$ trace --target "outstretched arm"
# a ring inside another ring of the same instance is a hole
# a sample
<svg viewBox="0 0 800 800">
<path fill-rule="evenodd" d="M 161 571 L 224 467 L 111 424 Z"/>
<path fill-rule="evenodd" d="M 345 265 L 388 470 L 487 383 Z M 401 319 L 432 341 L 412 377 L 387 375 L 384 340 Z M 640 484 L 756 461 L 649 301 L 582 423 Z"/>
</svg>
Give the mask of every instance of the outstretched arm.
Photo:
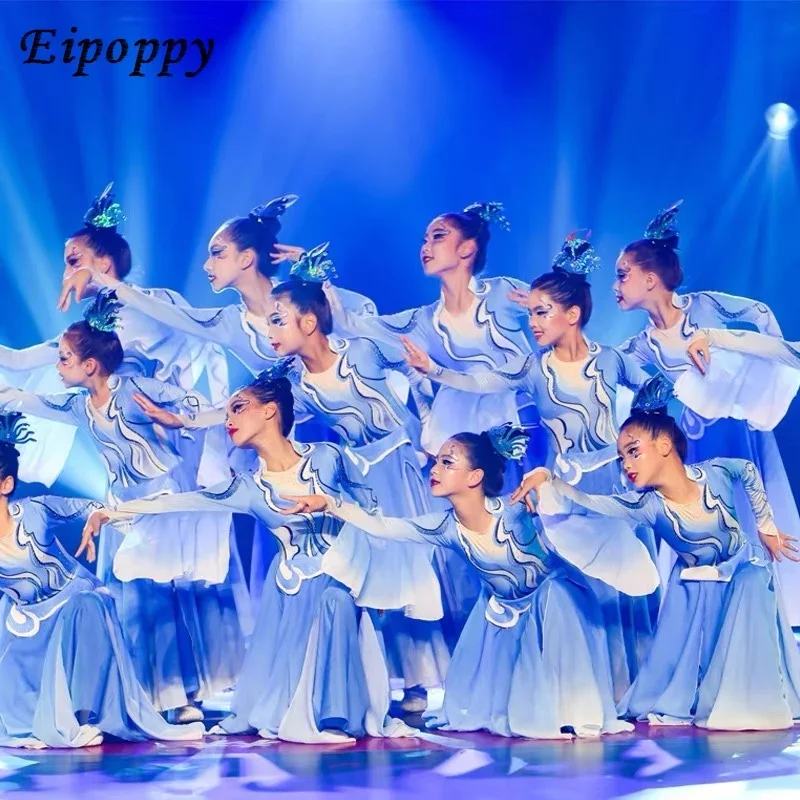
<svg viewBox="0 0 800 800">
<path fill-rule="evenodd" d="M 12 411 L 19 411 L 42 418 L 74 425 L 78 424 L 75 409 L 81 401 L 81 395 L 77 393 L 67 393 L 52 395 L 39 395 L 21 390 L 5 387 L 0 387 L 0 410 L 5 412 Z"/>
<path fill-rule="evenodd" d="M 716 292 L 698 292 L 698 296 L 708 301 L 724 322 L 732 323 L 739 322 L 746 322 L 755 325 L 759 332 L 772 336 L 782 336 L 778 321 L 771 309 L 764 303 L 747 298 Z"/>
<path fill-rule="evenodd" d="M 21 349 L 15 349 L 0 344 L 0 369 L 12 372 L 25 372 L 47 366 L 54 366 L 58 353 L 58 339 L 56 338 L 33 346 Z"/>
</svg>

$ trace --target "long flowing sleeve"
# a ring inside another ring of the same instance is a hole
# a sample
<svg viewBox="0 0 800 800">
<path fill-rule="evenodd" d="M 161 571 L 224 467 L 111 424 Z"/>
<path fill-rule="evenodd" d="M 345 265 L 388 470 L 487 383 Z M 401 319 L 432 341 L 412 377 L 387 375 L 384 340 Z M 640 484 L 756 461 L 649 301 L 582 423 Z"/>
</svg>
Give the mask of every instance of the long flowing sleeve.
<svg viewBox="0 0 800 800">
<path fill-rule="evenodd" d="M 200 581 L 216 584 L 225 581 L 230 562 L 231 513 L 251 513 L 251 504 L 244 477 L 237 475 L 208 488 L 185 493 L 156 495 L 123 503 L 109 513 L 111 524 L 120 527 L 126 533 L 114 558 L 113 567 L 115 575 L 123 581 L 147 578 L 162 583 L 177 579 Z M 163 514 L 181 515 L 169 520 L 156 519 Z"/>
<path fill-rule="evenodd" d="M 710 362 L 704 375 L 694 367 L 683 372 L 675 382 L 675 394 L 681 402 L 706 419 L 732 418 L 746 420 L 753 429 L 770 431 L 782 420 L 800 387 L 800 349 L 778 337 L 750 331 L 715 329 L 702 329 L 699 334 L 707 336 L 712 349 Z"/>
<path fill-rule="evenodd" d="M 782 335 L 778 321 L 771 309 L 765 303 L 747 298 L 716 292 L 709 291 L 697 293 L 696 297 L 701 298 L 709 303 L 725 322 L 744 322 L 752 324 L 763 334 L 778 336 Z"/>
<path fill-rule="evenodd" d="M 379 509 L 369 512 L 357 504 L 345 502 L 338 502 L 333 498 L 329 498 L 328 509 L 338 518 L 371 535 L 380 538 L 426 545 L 442 545 L 445 540 L 444 531 L 448 516 L 445 512 L 432 513 L 409 519 L 392 517 L 385 517 Z"/>
<path fill-rule="evenodd" d="M 22 349 L 16 349 L 0 344 L 0 369 L 12 372 L 25 372 L 43 367 L 52 367 L 56 363 L 59 339 L 55 338 L 45 342 Z"/>
<path fill-rule="evenodd" d="M 242 476 L 236 475 L 228 481 L 219 483 L 207 489 L 175 494 L 165 494 L 124 502 L 108 512 L 111 518 L 112 524 L 119 521 L 129 520 L 132 516 L 171 513 L 201 512 L 220 513 L 251 513 L 251 507 Z"/>
<path fill-rule="evenodd" d="M 658 570 L 645 546 L 636 536 L 635 527 L 642 523 L 653 525 L 654 520 L 648 509 L 648 495 L 632 492 L 621 495 L 602 496 L 586 494 L 556 478 L 542 484 L 538 494 L 538 510 L 548 540 L 559 555 L 589 576 L 600 579 L 623 593 L 633 596 L 648 595 L 657 589 L 660 582 Z"/>
<path fill-rule="evenodd" d="M 745 459 L 737 459 L 717 458 L 710 462 L 726 472 L 734 482 L 740 484 L 751 506 L 756 523 L 758 531 L 766 535 L 778 535 L 779 532 L 775 524 L 772 509 L 768 501 L 762 478 L 754 463 Z"/>
<path fill-rule="evenodd" d="M 226 308 L 208 308 L 202 309 L 179 305 L 143 292 L 123 282 L 119 282 L 112 287 L 116 293 L 120 302 L 169 327 L 198 338 L 225 346 L 226 342 L 220 341 L 221 325 Z"/>
<path fill-rule="evenodd" d="M 0 408 L 4 411 L 19 411 L 53 421 L 75 425 L 79 424 L 76 409 L 81 400 L 81 393 L 67 393 L 52 395 L 40 395 L 8 387 L 0 387 Z"/>
<path fill-rule="evenodd" d="M 71 498 L 49 495 L 27 498 L 26 502 L 40 509 L 51 523 L 66 523 L 79 520 L 85 521 L 89 514 L 95 510 L 102 508 L 103 504 L 97 501 L 81 498 Z"/>
<path fill-rule="evenodd" d="M 630 359 L 636 364 L 641 367 L 649 366 L 653 364 L 653 355 L 647 346 L 645 337 L 641 333 L 629 338 L 615 349 L 623 358 Z"/>
<path fill-rule="evenodd" d="M 507 392 L 511 390 L 527 390 L 532 394 L 529 384 L 529 375 L 538 357 L 535 353 L 524 356 L 519 356 L 509 361 L 504 367 L 494 370 L 485 370 L 467 373 L 448 369 L 436 364 L 428 371 L 428 375 L 433 382 L 459 390 L 468 392 L 484 394 L 493 394 Z"/>
</svg>

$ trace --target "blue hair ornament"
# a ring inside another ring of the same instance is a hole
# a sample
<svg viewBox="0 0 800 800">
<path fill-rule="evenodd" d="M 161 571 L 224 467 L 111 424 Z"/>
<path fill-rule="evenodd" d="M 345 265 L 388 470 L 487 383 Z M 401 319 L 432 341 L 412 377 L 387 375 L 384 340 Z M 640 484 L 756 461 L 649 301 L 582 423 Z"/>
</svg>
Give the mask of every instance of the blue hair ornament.
<svg viewBox="0 0 800 800">
<path fill-rule="evenodd" d="M 122 307 L 114 290 L 102 290 L 84 311 L 84 320 L 95 330 L 105 332 L 113 332 L 117 329 L 119 321 L 119 312 Z"/>
<path fill-rule="evenodd" d="M 10 412 L 0 414 L 0 446 L 7 446 L 16 450 L 17 446 L 23 444 L 30 442 L 35 441 L 33 432 L 21 412 Z"/>
<path fill-rule="evenodd" d="M 262 222 L 267 219 L 275 219 L 283 215 L 287 209 L 293 205 L 298 201 L 299 197 L 294 194 L 288 194 L 274 199 L 267 203 L 253 208 L 249 213 L 249 217 L 257 222 Z"/>
<path fill-rule="evenodd" d="M 644 383 L 639 389 L 636 394 L 631 407 L 631 411 L 646 414 L 665 414 L 669 402 L 674 396 L 673 385 L 663 375 L 659 373 Z"/>
<path fill-rule="evenodd" d="M 558 269 L 574 274 L 583 276 L 600 269 L 600 259 L 589 240 L 592 231 L 588 229 L 583 229 L 571 233 L 565 240 L 560 251 L 555 258 L 552 266 L 553 270 Z"/>
<path fill-rule="evenodd" d="M 504 207 L 502 202 L 485 202 L 481 203 L 473 203 L 464 208 L 463 212 L 467 214 L 472 214 L 476 215 L 482 219 L 488 224 L 493 224 L 506 231 L 510 231 L 510 223 L 504 214 Z"/>
<path fill-rule="evenodd" d="M 527 432 L 508 423 L 490 428 L 485 432 L 496 452 L 505 459 L 518 461 L 523 458 L 526 452 L 529 435 Z"/>
<path fill-rule="evenodd" d="M 290 271 L 290 277 L 309 282 L 322 283 L 338 276 L 334 264 L 328 255 L 329 242 L 325 242 L 302 254 L 300 258 L 292 267 Z"/>
<path fill-rule="evenodd" d="M 668 208 L 662 211 L 651 220 L 645 231 L 644 238 L 654 242 L 669 243 L 670 240 L 677 242 L 679 235 L 679 231 L 677 225 L 677 216 L 683 200 L 679 200 Z"/>
<path fill-rule="evenodd" d="M 259 385 L 263 385 L 283 378 L 287 378 L 293 372 L 295 359 L 293 356 L 275 360 L 270 366 L 260 372 L 253 383 Z"/>
<path fill-rule="evenodd" d="M 94 200 L 91 207 L 84 216 L 84 224 L 89 227 L 107 229 L 114 228 L 126 219 L 120 205 L 115 200 L 112 191 L 114 183 L 110 182 L 99 197 Z"/>
</svg>

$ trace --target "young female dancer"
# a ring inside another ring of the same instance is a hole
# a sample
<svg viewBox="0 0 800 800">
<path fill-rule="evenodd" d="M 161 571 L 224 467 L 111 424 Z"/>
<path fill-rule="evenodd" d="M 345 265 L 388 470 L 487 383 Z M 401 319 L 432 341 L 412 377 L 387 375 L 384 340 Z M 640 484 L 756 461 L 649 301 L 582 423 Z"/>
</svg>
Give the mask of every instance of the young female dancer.
<svg viewBox="0 0 800 800">
<path fill-rule="evenodd" d="M 623 488 L 616 450 L 619 387 L 636 390 L 648 377 L 633 361 L 611 348 L 589 341 L 582 332 L 592 313 L 591 288 L 586 276 L 599 266 L 599 260 L 587 238 L 581 232 L 568 236 L 550 271 L 533 280 L 528 298 L 529 325 L 540 350 L 512 361 L 501 369 L 461 372 L 441 367 L 409 339 L 404 339 L 409 364 L 437 383 L 463 391 L 484 394 L 513 391 L 524 392 L 535 405 L 548 435 L 547 464 L 560 478 L 589 492 L 610 493 Z M 601 581 L 591 581 L 602 610 L 609 641 L 615 694 L 618 699 L 626 692 L 650 643 L 658 609 L 658 593 L 651 598 L 623 596 Z M 644 530 L 640 534 L 654 557 L 655 543 L 651 532 Z M 525 481 L 515 494 L 526 495 Z"/>
<path fill-rule="evenodd" d="M 631 416 L 623 425 L 617 442 L 624 469 L 637 491 L 612 496 L 588 495 L 541 470 L 535 475 L 539 490 L 539 509 L 549 539 L 565 556 L 572 541 L 582 542 L 588 530 L 592 530 L 596 547 L 591 559 L 596 570 L 617 569 L 615 553 L 619 522 L 650 525 L 677 554 L 651 649 L 631 689 L 618 706 L 620 714 L 662 725 L 689 724 L 726 731 L 789 728 L 800 715 L 800 658 L 769 557 L 798 560 L 794 537 L 784 536 L 777 530 L 758 470 L 752 462 L 719 457 L 686 467 L 687 438 L 665 408 L 672 387 L 659 375 L 639 391 Z M 745 492 L 758 528 L 758 542 L 749 541 L 743 533 L 734 501 L 737 487 Z M 580 553 L 575 562 L 579 567 L 586 555 Z"/>
<path fill-rule="evenodd" d="M 553 739 L 569 735 L 588 736 L 632 730 L 630 725 L 617 720 L 612 694 L 607 646 L 595 602 L 585 586 L 568 574 L 542 540 L 525 506 L 510 507 L 500 498 L 507 459 L 523 457 L 527 438 L 521 430 L 507 425 L 478 434 L 461 432 L 443 444 L 431 473 L 432 494 L 448 500 L 452 508 L 412 519 L 386 518 L 379 512 L 327 497 L 286 495 L 293 504 L 285 513 L 329 512 L 373 536 L 447 548 L 462 555 L 481 580 L 482 590 L 452 657 L 442 710 L 426 713 L 427 725 L 452 730 L 487 730 L 498 735 Z M 625 539 L 630 548 L 617 579 L 617 587 L 636 594 L 652 592 L 659 578 L 645 547 L 631 534 Z"/>
<path fill-rule="evenodd" d="M 32 441 L 30 432 L 20 413 L 0 415 L 0 591 L 10 602 L 4 605 L 5 617 L 0 632 L 0 745 L 23 747 L 79 747 L 101 744 L 104 734 L 135 741 L 149 738 L 171 740 L 201 739 L 205 732 L 201 723 L 181 726 L 168 725 L 154 709 L 136 679 L 110 593 L 72 557 L 66 553 L 54 535 L 54 528 L 66 521 L 83 518 L 101 505 L 93 501 L 55 497 L 32 497 L 16 502 L 11 499 L 16 485 L 19 461 L 19 446 Z"/>
<path fill-rule="evenodd" d="M 114 595 L 139 679 L 158 710 L 178 709 L 176 719 L 186 721 L 202 718 L 202 713 L 191 705 L 233 685 L 241 664 L 244 644 L 233 593 L 233 577 L 228 576 L 230 519 L 186 517 L 171 525 L 172 539 L 158 536 L 159 520 L 150 520 L 137 526 L 130 540 L 151 543 L 145 559 L 125 548 L 120 535 L 112 530 L 102 540 L 98 575 Z M 115 503 L 159 492 L 176 492 L 195 488 L 203 455 L 204 437 L 178 436 L 155 425 L 139 405 L 149 401 L 191 413 L 202 406 L 201 397 L 151 379 L 116 375 L 124 355 L 120 341 L 114 332 L 118 307 L 111 295 L 102 293 L 88 307 L 85 320 L 71 325 L 60 338 L 57 367 L 65 386 L 79 392 L 40 396 L 10 388 L 0 388 L 0 408 L 20 410 L 85 430 L 97 450 L 107 472 L 109 501 Z M 228 474 L 226 450 L 211 450 L 205 462 L 217 465 L 219 476 Z M 193 569 L 213 585 L 188 583 L 182 576 Z"/>
<path fill-rule="evenodd" d="M 222 350 L 213 343 L 180 334 L 129 308 L 120 309 L 120 337 L 124 354 L 119 374 L 148 376 L 178 386 L 187 391 L 193 389 L 202 374 L 206 373 L 212 401 L 224 400 L 227 396 L 227 365 Z M 65 285 L 92 272 L 105 275 L 115 282 L 125 281 L 133 267 L 130 245 L 117 229 L 125 217 L 112 192 L 113 184 L 109 184 L 85 214 L 84 225 L 67 239 L 64 247 Z M 54 368 L 57 357 L 59 336 L 45 342 L 19 350 L 0 345 L 0 375 L 5 384 L 36 393 L 59 392 L 58 376 Z M 69 454 L 74 431 L 66 426 L 39 420 L 31 420 L 36 433 L 37 443 L 26 449 L 21 476 L 50 485 L 56 480 Z M 145 289 L 129 287 L 133 290 L 176 307 L 187 306 L 186 301 L 176 292 L 165 289 Z"/>
<path fill-rule="evenodd" d="M 222 732 L 237 733 L 255 730 L 263 737 L 305 742 L 337 742 L 364 735 L 382 736 L 409 735 L 411 730 L 386 716 L 389 705 L 388 677 L 373 613 L 361 608 L 412 603 L 406 584 L 421 578 L 402 571 L 404 545 L 375 547 L 357 531 L 345 528 L 331 514 L 285 514 L 289 504 L 280 498 L 281 493 L 320 493 L 372 507 L 375 501 L 351 455 L 333 443 L 301 444 L 287 438 L 294 424 L 294 401 L 290 381 L 282 374 L 289 365 L 283 361 L 235 394 L 228 403 L 226 426 L 235 447 L 256 450 L 260 466 L 256 472 L 239 474 L 207 490 L 136 500 L 90 516 L 81 546 L 93 550 L 92 538 L 103 523 L 137 513 L 161 520 L 165 538 L 174 512 L 247 513 L 259 518 L 278 540 L 279 551 L 272 563 L 264 589 L 257 621 L 232 704 L 233 715 L 222 722 Z"/>
<path fill-rule="evenodd" d="M 335 325 L 348 334 L 365 337 L 398 346 L 400 337 L 405 336 L 447 368 L 461 372 L 502 368 L 511 361 L 532 351 L 532 343 L 527 324 L 527 312 L 508 296 L 513 289 L 528 289 L 523 282 L 506 277 L 490 278 L 477 277 L 485 269 L 492 222 L 508 230 L 501 203 L 470 204 L 463 212 L 448 212 L 436 217 L 427 227 L 420 252 L 423 274 L 440 280 L 441 296 L 436 303 L 394 314 L 372 317 L 360 317 L 346 312 L 332 287 L 328 289 Z M 488 395 L 468 394 L 446 386 L 438 392 L 433 402 L 430 415 L 423 426 L 422 443 L 427 453 L 436 453 L 444 441 L 458 431 L 480 431 L 509 420 L 519 420 L 515 391 Z"/>
<path fill-rule="evenodd" d="M 788 370 L 776 370 L 762 358 L 720 358 L 719 368 L 702 377 L 694 367 L 689 347 L 701 329 L 726 329 L 732 324 L 746 323 L 771 336 L 780 336 L 780 329 L 773 313 L 764 303 L 715 292 L 675 293 L 684 277 L 678 252 L 677 204 L 653 218 L 642 239 L 628 245 L 618 259 L 615 290 L 621 310 L 644 309 L 650 320 L 643 330 L 619 348 L 641 364 L 653 366 L 675 384 L 676 396 L 684 405 L 679 422 L 689 442 L 689 461 L 693 462 L 719 456 L 744 458 L 755 463 L 763 478 L 779 528 L 794 536 L 800 535 L 800 517 L 773 433 L 752 427 L 770 428 L 762 422 L 777 408 L 785 409 L 800 385 L 800 376 Z M 785 563 L 778 567 L 791 623 L 800 625 L 800 583 L 795 565 Z M 744 530 L 752 539 L 757 526 L 742 491 L 737 491 L 737 508 Z M 739 419 L 722 418 L 729 415 Z"/>
</svg>

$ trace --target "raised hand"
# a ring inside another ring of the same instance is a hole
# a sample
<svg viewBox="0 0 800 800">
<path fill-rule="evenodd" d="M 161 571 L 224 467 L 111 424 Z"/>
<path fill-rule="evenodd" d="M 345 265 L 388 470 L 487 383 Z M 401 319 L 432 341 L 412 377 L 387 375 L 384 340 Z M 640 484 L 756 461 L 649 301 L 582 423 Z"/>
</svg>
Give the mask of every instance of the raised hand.
<svg viewBox="0 0 800 800">
<path fill-rule="evenodd" d="M 81 267 L 71 272 L 62 282 L 62 289 L 57 304 L 58 311 L 67 312 L 73 300 L 73 295 L 76 303 L 81 301 L 84 297 L 88 288 L 92 285 L 94 276 L 91 270 L 85 267 Z"/>
<path fill-rule="evenodd" d="M 507 296 L 509 300 L 527 309 L 530 292 L 527 290 L 514 288 L 510 291 Z"/>
<path fill-rule="evenodd" d="M 432 364 L 430 357 L 407 337 L 401 337 L 401 341 L 405 349 L 405 360 L 408 365 L 425 376 L 430 371 Z"/>
<path fill-rule="evenodd" d="M 288 515 L 306 513 L 323 512 L 327 510 L 328 502 L 327 496 L 321 495 L 309 495 L 305 496 L 289 495 L 281 495 L 281 498 L 294 504 L 290 508 L 279 510 L 281 514 Z"/>
<path fill-rule="evenodd" d="M 800 562 L 800 556 L 796 555 L 799 549 L 792 543 L 797 542 L 797 538 L 782 534 L 776 535 L 769 535 L 759 532 L 759 538 L 771 561 L 772 560 L 782 561 L 784 557 L 795 562 Z"/>
<path fill-rule="evenodd" d="M 276 243 L 273 252 L 269 255 L 273 265 L 277 265 L 285 262 L 294 263 L 298 262 L 306 250 L 301 247 L 289 245 L 284 245 Z"/>
<path fill-rule="evenodd" d="M 94 538 L 98 536 L 102 526 L 108 522 L 110 517 L 105 509 L 98 509 L 90 514 L 83 529 L 80 545 L 75 554 L 78 557 L 85 552 L 88 563 L 93 563 L 96 559 L 96 550 Z"/>
<path fill-rule="evenodd" d="M 179 416 L 157 405 L 144 395 L 140 393 L 136 393 L 132 396 L 134 400 L 144 412 L 148 416 L 155 422 L 165 428 L 176 429 L 184 427 L 184 422 Z"/>
<path fill-rule="evenodd" d="M 703 375 L 707 373 L 707 368 L 711 361 L 710 348 L 710 344 L 708 338 L 701 335 L 692 340 L 687 348 L 687 355 L 692 362 Z"/>
<path fill-rule="evenodd" d="M 551 479 L 551 474 L 549 470 L 540 467 L 534 470 L 528 475 L 524 479 L 520 485 L 510 496 L 510 503 L 515 504 L 519 502 L 523 502 L 530 513 L 536 513 L 536 507 L 534 498 L 530 495 L 537 493 L 542 484 Z"/>
</svg>

